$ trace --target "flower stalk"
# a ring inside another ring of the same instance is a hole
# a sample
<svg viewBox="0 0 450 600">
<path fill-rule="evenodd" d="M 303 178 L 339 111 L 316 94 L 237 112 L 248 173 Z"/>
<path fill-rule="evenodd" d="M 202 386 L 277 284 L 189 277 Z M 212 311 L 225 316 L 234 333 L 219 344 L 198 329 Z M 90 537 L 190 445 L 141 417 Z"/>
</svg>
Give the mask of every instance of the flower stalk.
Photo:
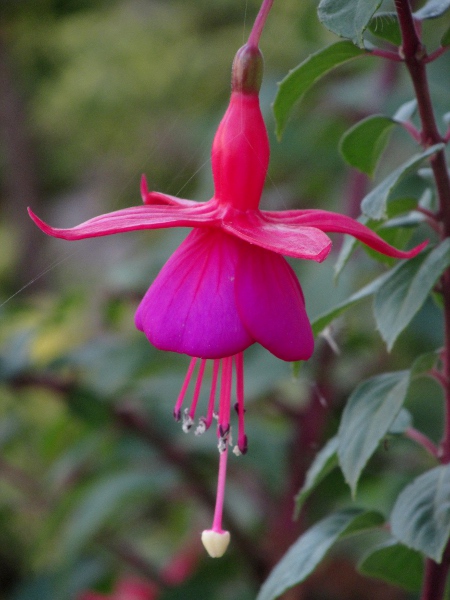
<svg viewBox="0 0 450 600">
<path fill-rule="evenodd" d="M 252 47 L 258 47 L 261 35 L 268 15 L 273 4 L 273 0 L 263 0 L 261 7 L 256 18 L 248 39 L 248 45 Z"/>
</svg>

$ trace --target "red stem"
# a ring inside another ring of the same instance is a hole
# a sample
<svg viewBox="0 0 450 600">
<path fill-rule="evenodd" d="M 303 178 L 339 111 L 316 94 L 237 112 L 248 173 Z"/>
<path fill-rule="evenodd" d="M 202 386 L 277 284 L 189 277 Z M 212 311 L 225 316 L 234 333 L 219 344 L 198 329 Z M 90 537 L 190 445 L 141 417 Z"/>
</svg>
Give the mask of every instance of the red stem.
<svg viewBox="0 0 450 600">
<path fill-rule="evenodd" d="M 437 127 L 426 74 L 426 63 L 432 59 L 437 58 L 437 54 L 427 57 L 414 21 L 409 0 L 395 0 L 395 3 L 402 35 L 402 45 L 401 52 L 411 77 L 417 100 L 422 129 L 421 134 L 421 142 L 424 147 L 428 147 L 444 140 Z M 443 366 L 440 380 L 444 391 L 446 416 L 444 436 L 440 448 L 440 461 L 445 464 L 450 462 L 450 270 L 446 270 L 441 280 L 444 302 L 445 340 L 445 348 L 443 356 Z M 443 227 L 443 238 L 450 237 L 450 181 L 446 164 L 445 151 L 441 150 L 435 154 L 430 161 L 436 184 L 439 200 L 439 212 L 437 216 Z M 450 564 L 450 558 L 447 551 L 440 565 L 427 558 L 421 600 L 442 600 L 445 592 L 445 586 Z"/>
<path fill-rule="evenodd" d="M 444 434 L 441 445 L 441 459 L 442 463 L 446 464 L 450 462 L 450 270 L 447 270 L 441 279 L 444 303 L 444 307 L 445 339 L 444 337 L 445 350 L 443 356 L 443 367 L 442 371 L 443 381 L 443 387 L 445 398 L 446 409 L 445 416 L 445 425 Z"/>
<path fill-rule="evenodd" d="M 446 581 L 450 565 L 449 558 L 445 552 L 444 558 L 441 564 L 439 564 L 429 559 L 426 561 L 424 579 L 421 600 L 439 600 L 443 598 L 445 593 Z"/>
<path fill-rule="evenodd" d="M 424 58 L 424 62 L 428 64 L 432 62 L 438 58 L 443 54 L 449 49 L 449 46 L 445 46 L 443 47 L 441 46 L 433 52 L 426 57 Z"/>
<path fill-rule="evenodd" d="M 405 436 L 419 444 L 425 449 L 434 457 L 438 457 L 438 449 L 430 439 L 421 432 L 414 428 L 410 427 L 405 431 Z"/>
<path fill-rule="evenodd" d="M 373 48 L 375 49 L 370 50 L 371 55 L 383 58 L 397 62 L 402 62 L 403 58 L 397 53 L 388 50 L 384 50 L 377 48 Z"/>
</svg>

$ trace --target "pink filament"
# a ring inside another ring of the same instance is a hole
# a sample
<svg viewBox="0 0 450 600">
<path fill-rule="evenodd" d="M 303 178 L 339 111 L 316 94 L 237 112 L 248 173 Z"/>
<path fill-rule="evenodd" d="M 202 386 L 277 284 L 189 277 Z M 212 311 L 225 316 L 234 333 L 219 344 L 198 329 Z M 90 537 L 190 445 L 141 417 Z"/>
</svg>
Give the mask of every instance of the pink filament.
<svg viewBox="0 0 450 600">
<path fill-rule="evenodd" d="M 187 390 L 195 367 L 196 363 L 198 359 L 196 358 L 192 358 L 182 387 L 175 405 L 173 413 L 176 421 L 179 421 L 181 416 L 181 409 L 184 399 Z"/>
<path fill-rule="evenodd" d="M 238 425 L 238 447 L 241 453 L 245 454 L 247 451 L 247 437 L 245 433 L 245 428 L 244 415 L 245 411 L 244 406 L 244 382 L 243 359 L 243 353 L 235 354 L 236 380 L 236 391 L 237 403 Z"/>
<path fill-rule="evenodd" d="M 206 363 L 206 359 L 201 359 L 201 362 L 198 373 L 192 401 L 191 406 L 189 412 L 189 418 L 194 419 L 197 404 L 201 389 Z"/>
<path fill-rule="evenodd" d="M 211 425 L 214 413 L 215 405 L 216 393 L 218 377 L 221 359 L 214 359 L 213 364 L 213 370 L 211 386 L 210 395 L 208 405 L 208 409 L 207 416 L 205 422 L 205 428 L 208 429 Z"/>
<path fill-rule="evenodd" d="M 221 384 L 219 404 L 218 431 L 219 437 L 225 437 L 229 430 L 230 420 L 231 393 L 232 375 L 232 357 L 222 358 L 222 369 Z"/>
</svg>

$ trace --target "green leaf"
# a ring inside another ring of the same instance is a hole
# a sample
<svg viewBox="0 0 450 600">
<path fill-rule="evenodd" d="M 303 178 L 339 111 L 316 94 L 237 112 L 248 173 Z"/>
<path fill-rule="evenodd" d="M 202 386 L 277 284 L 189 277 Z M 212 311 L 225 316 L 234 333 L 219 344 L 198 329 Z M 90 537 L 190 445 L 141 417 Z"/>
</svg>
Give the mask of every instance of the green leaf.
<svg viewBox="0 0 450 600">
<path fill-rule="evenodd" d="M 67 392 L 66 401 L 70 409 L 75 415 L 84 420 L 90 425 L 94 427 L 104 426 L 111 418 L 111 408 L 87 387 L 83 388 L 74 387 Z"/>
<path fill-rule="evenodd" d="M 334 267 L 334 280 L 336 283 L 342 271 L 346 265 L 357 245 L 356 238 L 349 236 L 345 236 L 337 258 Z M 369 218 L 363 216 L 356 219 L 365 225 Z"/>
<path fill-rule="evenodd" d="M 366 529 L 375 527 L 384 522 L 383 517 L 378 513 L 356 508 L 347 508 L 330 515 L 318 523 L 301 536 L 290 548 L 273 570 L 259 592 L 256 600 L 273 600 L 279 596 L 288 589 L 299 583 L 308 577 L 321 561 L 327 552 L 339 538 Z"/>
<path fill-rule="evenodd" d="M 374 300 L 374 314 L 379 332 L 390 351 L 399 334 L 405 329 L 422 306 L 439 278 L 450 265 L 450 239 L 448 238 L 430 252 L 421 254 L 413 258 L 400 263 L 390 271 L 390 275 L 376 293 Z"/>
<path fill-rule="evenodd" d="M 446 464 L 432 469 L 417 478 L 400 493 L 395 504 L 391 517 L 391 527 L 393 535 L 401 542 L 407 546 L 422 552 L 427 556 L 437 562 L 441 561 L 442 555 L 450 536 L 450 465 Z"/>
<path fill-rule="evenodd" d="M 380 276 L 353 294 L 348 298 L 325 313 L 316 318 L 312 323 L 312 328 L 315 336 L 322 331 L 336 318 L 347 309 L 351 307 L 354 304 L 372 295 L 378 291 L 386 280 L 389 273 L 385 273 Z"/>
<path fill-rule="evenodd" d="M 423 354 L 417 357 L 414 362 L 411 368 L 411 376 L 415 377 L 426 374 L 434 367 L 440 355 L 440 351 L 432 351 Z"/>
<path fill-rule="evenodd" d="M 338 464 L 337 449 L 338 451 L 338 436 L 333 436 L 316 455 L 306 474 L 305 482 L 295 498 L 295 518 L 297 518 L 302 505 L 314 489 Z M 406 429 L 412 425 L 412 416 L 408 410 L 402 408 L 390 426 L 388 433 L 395 435 L 403 434 Z"/>
<path fill-rule="evenodd" d="M 296 516 L 297 516 L 304 502 L 313 490 L 337 465 L 337 450 L 338 440 L 337 436 L 333 436 L 316 455 L 306 474 L 305 480 L 304 484 L 298 493 L 295 499 L 296 506 L 295 511 Z"/>
<path fill-rule="evenodd" d="M 368 28 L 373 35 L 389 42 L 395 46 L 401 46 L 402 42 L 402 38 L 397 15 L 395 12 L 380 12 L 371 19 L 369 23 Z"/>
<path fill-rule="evenodd" d="M 391 118 L 381 115 L 372 115 L 357 123 L 347 131 L 344 134 L 341 139 L 339 148 L 342 155 L 349 164 L 372 177 L 374 175 L 375 169 L 388 140 L 389 133 L 395 123 Z"/>
<path fill-rule="evenodd" d="M 2 450 L 13 440 L 19 438 L 23 435 L 23 424 L 17 415 L 10 414 L 1 418 L 0 423 L 0 450 Z"/>
<path fill-rule="evenodd" d="M 161 474 L 157 475 L 140 472 L 126 472 L 113 475 L 98 482 L 88 490 L 69 520 L 63 536 L 63 553 L 68 556 L 76 553 L 120 510 L 131 499 L 139 495 L 148 496 L 156 490 L 161 490 L 162 481 Z"/>
<path fill-rule="evenodd" d="M 416 112 L 417 108 L 417 99 L 412 100 L 408 101 L 401 105 L 397 110 L 393 116 L 394 120 L 400 123 L 404 122 L 408 122 L 413 117 Z"/>
<path fill-rule="evenodd" d="M 413 13 L 414 18 L 418 20 L 422 20 L 431 19 L 439 17 L 445 13 L 450 7 L 450 0 L 429 0 L 422 8 L 418 10 Z"/>
<path fill-rule="evenodd" d="M 323 25 L 331 31 L 339 36 L 350 40 L 361 47 L 363 46 L 363 34 L 369 23 L 372 17 L 381 4 L 381 0 L 321 0 L 318 7 L 318 16 Z"/>
<path fill-rule="evenodd" d="M 273 105 L 273 109 L 276 122 L 276 134 L 280 139 L 286 126 L 287 121 L 295 103 L 300 100 L 306 91 L 317 81 L 327 73 L 339 65 L 353 59 L 368 54 L 364 51 L 354 46 L 351 42 L 345 41 L 339 41 L 311 55 L 304 61 L 294 69 L 290 71 L 286 77 L 279 83 L 279 88 Z"/>
<path fill-rule="evenodd" d="M 450 45 L 450 26 L 445 32 L 442 37 L 440 43 L 442 47 L 445 47 Z"/>
<path fill-rule="evenodd" d="M 394 435 L 399 435 L 404 433 L 408 428 L 412 426 L 413 421 L 411 413 L 406 409 L 402 408 L 393 421 L 389 428 L 388 433 Z"/>
<path fill-rule="evenodd" d="M 411 591 L 417 591 L 421 589 L 423 573 L 423 559 L 421 554 L 416 551 L 399 544 L 393 537 L 365 556 L 358 566 L 358 570 L 367 576 L 383 579 L 391 584 L 399 586 Z"/>
<path fill-rule="evenodd" d="M 394 421 L 402 406 L 408 390 L 410 378 L 409 370 L 382 374 L 365 381 L 358 386 L 351 395 L 344 409 L 341 419 L 338 435 L 339 441 L 338 452 L 339 462 L 345 478 L 351 489 L 353 495 L 355 494 L 358 480 L 363 469 Z"/>
<path fill-rule="evenodd" d="M 386 217 L 386 206 L 389 195 L 395 186 L 405 177 L 415 171 L 419 164 L 440 150 L 444 148 L 444 144 L 436 144 L 425 151 L 412 157 L 402 165 L 396 169 L 364 198 L 361 205 L 362 212 L 372 219 L 379 220 Z"/>
<path fill-rule="evenodd" d="M 20 331 L 3 343 L 3 350 L 0 356 L 0 379 L 7 379 L 15 377 L 22 371 L 26 371 L 30 365 L 30 349 L 33 343 L 34 335 L 32 330 L 25 329 Z"/>
</svg>

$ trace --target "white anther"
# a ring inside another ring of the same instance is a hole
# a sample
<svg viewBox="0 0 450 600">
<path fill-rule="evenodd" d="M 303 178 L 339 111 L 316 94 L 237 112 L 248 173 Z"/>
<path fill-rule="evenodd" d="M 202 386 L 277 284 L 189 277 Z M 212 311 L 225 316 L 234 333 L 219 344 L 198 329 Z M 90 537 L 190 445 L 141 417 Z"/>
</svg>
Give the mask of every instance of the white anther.
<svg viewBox="0 0 450 600">
<path fill-rule="evenodd" d="M 198 436 L 204 434 L 206 430 L 206 423 L 204 419 L 202 418 L 200 418 L 197 426 L 195 430 L 195 435 Z"/>
<path fill-rule="evenodd" d="M 183 432 L 188 433 L 194 423 L 193 419 L 190 417 L 188 409 L 186 408 L 183 415 L 182 420 L 182 428 Z"/>
<path fill-rule="evenodd" d="M 220 437 L 218 441 L 218 449 L 220 453 L 222 453 L 226 450 L 227 446 L 227 442 L 226 438 Z"/>
</svg>

